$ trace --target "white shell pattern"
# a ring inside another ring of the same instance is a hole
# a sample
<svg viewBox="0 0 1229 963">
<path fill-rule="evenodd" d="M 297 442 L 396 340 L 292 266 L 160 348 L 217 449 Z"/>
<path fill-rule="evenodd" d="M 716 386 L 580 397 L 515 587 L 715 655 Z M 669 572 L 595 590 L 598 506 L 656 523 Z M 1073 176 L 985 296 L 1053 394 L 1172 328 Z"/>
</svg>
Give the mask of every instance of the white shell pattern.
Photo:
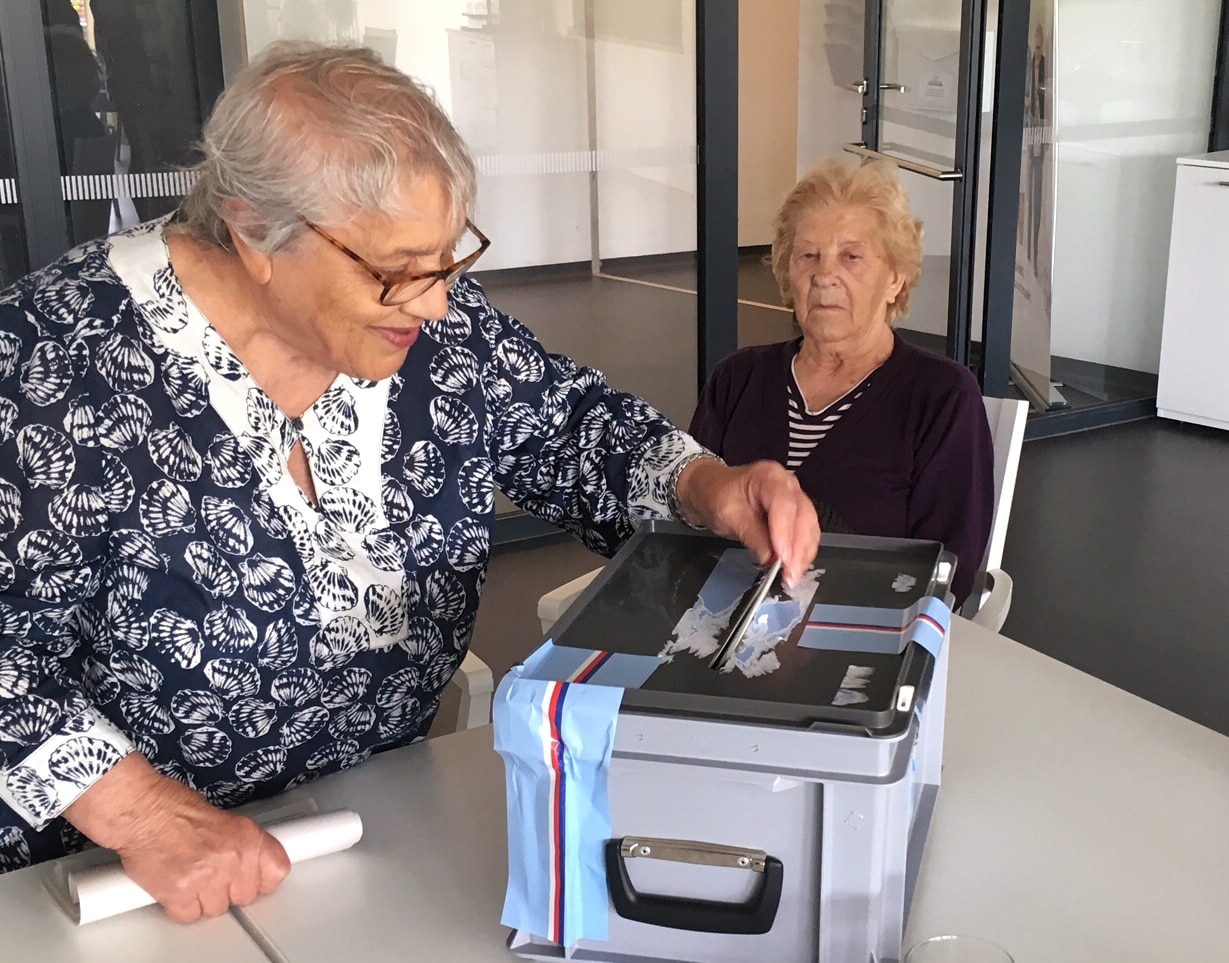
<svg viewBox="0 0 1229 963">
<path fill-rule="evenodd" d="M 72 484 L 51 499 L 48 509 L 48 519 L 55 528 L 68 535 L 80 538 L 99 535 L 105 531 L 110 515 L 105 498 L 96 487 L 82 484 Z"/>
<path fill-rule="evenodd" d="M 200 626 L 170 609 L 160 608 L 150 615 L 150 646 L 177 666 L 184 668 L 194 668 L 200 665 L 200 656 L 202 656 L 202 641 L 200 641 Z"/>
<path fill-rule="evenodd" d="M 39 657 L 27 650 L 20 648 L 10 648 L 0 652 L 0 699 L 12 699 L 26 694 L 36 687 L 41 666 Z"/>
<path fill-rule="evenodd" d="M 178 425 L 173 425 L 169 428 L 156 430 L 149 433 L 147 442 L 152 460 L 170 479 L 180 482 L 191 482 L 200 477 L 203 466 L 203 459 L 184 430 Z"/>
<path fill-rule="evenodd" d="M 470 349 L 458 346 L 444 348 L 435 357 L 428 368 L 431 381 L 441 390 L 450 393 L 461 394 L 475 387 L 479 381 L 479 366 L 477 358 Z"/>
<path fill-rule="evenodd" d="M 152 483 L 140 496 L 140 517 L 145 531 L 155 537 L 164 537 L 178 533 L 196 531 L 196 513 L 186 490 L 183 486 L 166 479 L 159 479 Z"/>
<path fill-rule="evenodd" d="M 105 401 L 97 411 L 94 427 L 99 445 L 112 450 L 124 452 L 142 443 L 152 419 L 152 414 L 148 404 L 140 397 L 130 394 L 120 394 Z"/>
<path fill-rule="evenodd" d="M 241 556 L 251 552 L 253 540 L 250 523 L 246 515 L 235 501 L 211 496 L 206 496 L 201 499 L 201 518 L 207 533 L 220 550 L 231 555 Z"/>
<path fill-rule="evenodd" d="M 448 396 L 439 396 L 431 400 L 429 405 L 434 433 L 445 445 L 464 446 L 472 444 L 478 437 L 479 427 L 477 419 L 472 409 L 461 400 Z"/>
<path fill-rule="evenodd" d="M 180 415 L 192 418 L 204 411 L 210 402 L 207 385 L 207 373 L 204 367 L 197 359 L 173 355 L 164 364 L 162 380 L 170 401 Z"/>
<path fill-rule="evenodd" d="M 192 569 L 197 584 L 215 598 L 224 598 L 233 595 L 240 583 L 239 576 L 230 562 L 226 560 L 213 544 L 202 541 L 193 541 L 187 546 L 185 557 Z"/>
<path fill-rule="evenodd" d="M 206 690 L 185 689 L 175 693 L 171 701 L 171 711 L 175 718 L 184 725 L 207 725 L 215 723 L 222 719 L 225 714 L 224 703 L 216 693 Z"/>
<path fill-rule="evenodd" d="M 28 694 L 9 701 L 0 707 L 0 738 L 23 745 L 30 745 L 41 741 L 60 720 L 62 716 L 61 708 L 51 700 L 38 695 Z"/>
<path fill-rule="evenodd" d="M 121 712 L 129 727 L 136 732 L 152 735 L 165 734 L 173 731 L 174 723 L 169 711 L 162 703 L 159 697 L 150 694 L 137 692 L 126 692 L 120 698 Z"/>
<path fill-rule="evenodd" d="M 37 345 L 23 371 L 21 385 L 23 393 L 33 404 L 46 407 L 60 401 L 66 394 L 73 381 L 73 364 L 68 350 L 58 342 L 44 341 Z"/>
<path fill-rule="evenodd" d="M 407 481 L 422 495 L 432 497 L 439 493 L 444 483 L 446 469 L 441 451 L 437 445 L 429 441 L 418 441 L 411 444 L 408 452 L 403 460 L 403 472 Z"/>
<path fill-rule="evenodd" d="M 277 717 L 277 707 L 271 703 L 257 699 L 243 699 L 235 703 L 228 714 L 228 720 L 237 733 L 245 738 L 254 739 L 263 737 L 272 729 Z"/>
<path fill-rule="evenodd" d="M 320 699 L 323 705 L 331 709 L 342 709 L 363 698 L 366 694 L 372 680 L 372 674 L 368 669 L 348 668 L 333 677 L 320 693 Z"/>
<path fill-rule="evenodd" d="M 110 540 L 110 548 L 116 558 L 128 561 L 142 568 L 154 570 L 166 570 L 167 559 L 157 551 L 154 541 L 146 533 L 133 529 L 118 529 L 113 531 Z"/>
<path fill-rule="evenodd" d="M 468 460 L 461 466 L 458 477 L 458 484 L 461 500 L 470 511 L 478 515 L 490 514 L 494 506 L 494 466 L 491 460 L 485 457 L 479 457 Z"/>
<path fill-rule="evenodd" d="M 17 801 L 38 818 L 45 818 L 55 813 L 59 807 L 59 800 L 53 780 L 46 779 L 36 770 L 30 767 L 20 766 L 10 771 L 5 781 L 6 789 Z"/>
<path fill-rule="evenodd" d="M 88 786 L 120 760 L 121 754 L 111 743 L 96 737 L 83 736 L 68 740 L 50 754 L 48 768 L 56 778 L 80 786 Z"/>
<path fill-rule="evenodd" d="M 214 651 L 229 655 L 239 655 L 255 649 L 258 641 L 258 632 L 256 627 L 243 611 L 225 604 L 211 612 L 203 620 L 202 633 L 205 642 Z"/>
<path fill-rule="evenodd" d="M 143 692 L 156 694 L 164 685 L 164 676 L 149 660 L 128 650 L 119 650 L 112 653 L 110 659 L 110 668 L 117 681 Z"/>
<path fill-rule="evenodd" d="M 275 612 L 285 607 L 293 597 L 296 585 L 292 568 L 280 558 L 269 558 L 257 553 L 239 563 L 239 568 L 245 596 L 258 608 L 267 612 Z"/>
<path fill-rule="evenodd" d="M 153 363 L 140 346 L 132 339 L 116 332 L 106 337 L 96 351 L 95 364 L 99 372 L 115 392 L 136 392 L 152 384 L 155 375 Z"/>
<path fill-rule="evenodd" d="M 210 477 L 213 483 L 223 488 L 238 488 L 246 485 L 251 476 L 252 470 L 251 460 L 241 444 L 233 435 L 225 434 L 214 438 L 205 456 L 205 460 L 209 467 Z"/>
<path fill-rule="evenodd" d="M 63 433 L 54 428 L 39 424 L 33 424 L 21 429 L 17 435 L 18 466 L 30 486 L 60 489 L 67 484 L 75 469 L 76 461 L 71 442 Z"/>
<path fill-rule="evenodd" d="M 77 541 L 62 532 L 49 529 L 35 529 L 28 532 L 18 543 L 17 558 L 20 564 L 34 572 L 40 572 L 46 568 L 55 568 L 80 564 L 83 560 L 83 554 Z"/>
</svg>

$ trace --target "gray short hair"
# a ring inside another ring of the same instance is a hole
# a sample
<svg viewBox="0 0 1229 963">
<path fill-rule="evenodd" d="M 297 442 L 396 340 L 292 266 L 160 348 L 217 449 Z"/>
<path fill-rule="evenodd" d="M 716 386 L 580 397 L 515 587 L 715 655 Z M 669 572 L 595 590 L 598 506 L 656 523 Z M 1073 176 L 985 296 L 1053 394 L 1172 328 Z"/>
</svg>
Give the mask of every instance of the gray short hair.
<svg viewBox="0 0 1229 963">
<path fill-rule="evenodd" d="M 266 47 L 221 95 L 203 129 L 195 181 L 182 202 L 175 229 L 226 250 L 233 249 L 228 225 L 256 250 L 269 254 L 289 247 L 304 229 L 300 216 L 325 225 L 336 224 L 362 212 L 378 211 L 396 215 L 402 181 L 428 175 L 437 176 L 445 190 L 455 233 L 459 234 L 475 198 L 475 166 L 463 141 L 428 89 L 383 61 L 370 49 L 285 40 Z"/>
</svg>

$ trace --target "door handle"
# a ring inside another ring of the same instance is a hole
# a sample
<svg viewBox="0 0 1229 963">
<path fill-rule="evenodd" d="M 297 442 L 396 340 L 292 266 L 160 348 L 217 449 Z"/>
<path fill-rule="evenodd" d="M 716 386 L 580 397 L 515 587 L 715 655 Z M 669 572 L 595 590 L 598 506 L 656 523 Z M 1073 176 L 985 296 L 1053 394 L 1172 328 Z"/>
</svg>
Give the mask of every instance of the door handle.
<svg viewBox="0 0 1229 963">
<path fill-rule="evenodd" d="M 869 82 L 864 79 L 859 81 L 839 85 L 844 89 L 863 95 L 867 94 L 869 87 Z M 888 90 L 903 93 L 908 92 L 908 86 L 894 83 L 882 83 L 878 85 L 878 90 Z"/>
<path fill-rule="evenodd" d="M 843 145 L 843 150 L 866 159 L 885 159 L 891 161 L 901 168 L 934 179 L 948 182 L 963 180 L 963 172 L 957 169 L 950 169 L 946 170 L 907 159 L 886 154 L 879 151 L 867 148 L 864 144 L 856 143 L 851 143 Z"/>
</svg>

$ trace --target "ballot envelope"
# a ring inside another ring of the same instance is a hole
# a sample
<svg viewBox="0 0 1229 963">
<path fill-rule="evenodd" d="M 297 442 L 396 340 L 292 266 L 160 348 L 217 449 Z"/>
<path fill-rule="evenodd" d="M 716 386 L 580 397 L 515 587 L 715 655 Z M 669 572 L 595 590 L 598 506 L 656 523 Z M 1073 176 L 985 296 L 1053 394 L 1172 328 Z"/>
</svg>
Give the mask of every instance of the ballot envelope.
<svg viewBox="0 0 1229 963">
<path fill-rule="evenodd" d="M 826 534 L 803 582 L 790 588 L 764 571 L 738 544 L 668 522 L 644 524 L 553 627 L 550 637 L 524 666 L 568 686 L 621 686 L 604 777 L 610 832 L 589 844 L 599 862 L 604 937 L 562 941 L 518 927 L 510 933 L 509 949 L 536 960 L 859 963 L 899 961 L 905 921 L 940 780 L 953 558 L 938 542 Z M 513 784 L 509 775 L 510 834 L 522 832 L 514 823 Z"/>
</svg>

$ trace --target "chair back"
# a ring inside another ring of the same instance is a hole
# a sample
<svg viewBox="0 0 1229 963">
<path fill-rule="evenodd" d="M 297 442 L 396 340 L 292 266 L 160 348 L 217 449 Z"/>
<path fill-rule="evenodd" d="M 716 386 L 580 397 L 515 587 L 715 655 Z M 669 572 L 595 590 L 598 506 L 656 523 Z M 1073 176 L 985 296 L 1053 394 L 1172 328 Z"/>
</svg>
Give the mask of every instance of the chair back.
<svg viewBox="0 0 1229 963">
<path fill-rule="evenodd" d="M 994 508 L 990 535 L 987 547 L 983 570 L 1000 569 L 1016 482 L 1028 408 L 1027 402 L 1020 400 L 985 397 L 984 402 L 993 440 L 994 460 Z"/>
</svg>

